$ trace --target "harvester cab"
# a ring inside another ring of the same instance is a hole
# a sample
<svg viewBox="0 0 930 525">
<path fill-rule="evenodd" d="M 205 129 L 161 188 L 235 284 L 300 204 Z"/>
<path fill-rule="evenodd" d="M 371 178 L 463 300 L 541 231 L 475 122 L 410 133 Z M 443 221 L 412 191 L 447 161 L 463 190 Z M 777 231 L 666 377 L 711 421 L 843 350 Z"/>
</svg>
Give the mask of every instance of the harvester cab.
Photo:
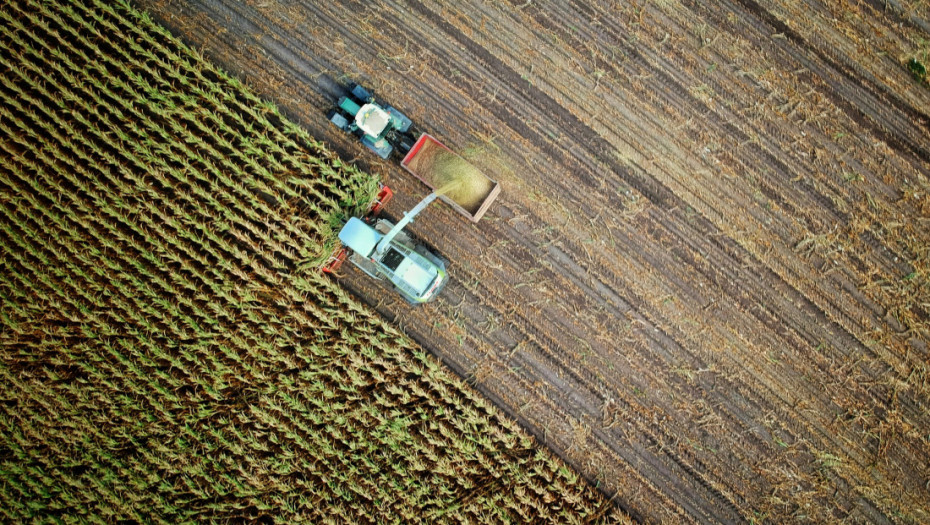
<svg viewBox="0 0 930 525">
<path fill-rule="evenodd" d="M 416 139 L 411 130 L 412 121 L 395 108 L 377 102 L 370 92 L 358 84 L 352 84 L 349 89 L 349 94 L 339 98 L 336 107 L 328 115 L 329 120 L 342 130 L 357 136 L 365 146 L 384 159 L 388 159 L 395 150 L 402 156 L 410 150 Z"/>
</svg>

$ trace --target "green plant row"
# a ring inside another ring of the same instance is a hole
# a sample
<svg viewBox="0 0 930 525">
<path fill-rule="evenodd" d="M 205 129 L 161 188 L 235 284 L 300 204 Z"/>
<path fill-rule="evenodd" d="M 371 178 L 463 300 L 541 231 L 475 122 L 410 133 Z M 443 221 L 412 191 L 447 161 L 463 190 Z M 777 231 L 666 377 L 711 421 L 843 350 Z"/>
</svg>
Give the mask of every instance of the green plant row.
<svg viewBox="0 0 930 525">
<path fill-rule="evenodd" d="M 377 189 L 377 180 L 342 162 L 301 129 L 124 2 L 17 0 L 0 5 L 0 66 L 0 255 L 0 520 L 14 522 L 148 522 L 259 521 L 281 523 L 619 521 L 619 516 L 597 493 L 396 330 L 381 321 L 313 267 L 335 246 L 334 224 L 363 210 Z"/>
</svg>

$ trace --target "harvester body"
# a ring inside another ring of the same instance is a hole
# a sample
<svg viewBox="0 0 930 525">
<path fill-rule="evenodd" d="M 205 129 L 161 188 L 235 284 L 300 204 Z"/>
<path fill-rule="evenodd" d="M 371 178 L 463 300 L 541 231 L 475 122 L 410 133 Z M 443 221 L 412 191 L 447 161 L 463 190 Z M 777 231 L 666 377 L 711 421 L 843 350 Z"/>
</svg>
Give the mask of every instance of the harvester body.
<svg viewBox="0 0 930 525">
<path fill-rule="evenodd" d="M 339 233 L 339 240 L 352 251 L 349 261 L 373 278 L 386 280 L 411 304 L 423 303 L 434 299 L 447 282 L 446 262 L 426 249 L 402 231 L 406 223 L 395 224 L 385 219 L 380 219 L 371 224 L 363 219 L 352 217 Z M 407 213 L 411 220 L 413 214 Z"/>
</svg>

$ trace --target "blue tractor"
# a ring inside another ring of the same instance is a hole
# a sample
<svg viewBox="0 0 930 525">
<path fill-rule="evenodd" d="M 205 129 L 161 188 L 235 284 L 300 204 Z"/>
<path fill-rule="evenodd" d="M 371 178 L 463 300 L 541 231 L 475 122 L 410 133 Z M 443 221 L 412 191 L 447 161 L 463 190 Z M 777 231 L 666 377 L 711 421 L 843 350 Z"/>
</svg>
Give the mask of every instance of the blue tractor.
<svg viewBox="0 0 930 525">
<path fill-rule="evenodd" d="M 361 86 L 353 83 L 349 87 L 349 94 L 338 99 L 336 108 L 331 111 L 328 116 L 330 121 L 339 128 L 358 137 L 363 144 L 383 159 L 388 159 L 395 150 L 402 156 L 406 155 L 416 141 L 416 135 L 411 129 L 412 121 L 395 108 L 377 102 L 370 92 Z"/>
</svg>

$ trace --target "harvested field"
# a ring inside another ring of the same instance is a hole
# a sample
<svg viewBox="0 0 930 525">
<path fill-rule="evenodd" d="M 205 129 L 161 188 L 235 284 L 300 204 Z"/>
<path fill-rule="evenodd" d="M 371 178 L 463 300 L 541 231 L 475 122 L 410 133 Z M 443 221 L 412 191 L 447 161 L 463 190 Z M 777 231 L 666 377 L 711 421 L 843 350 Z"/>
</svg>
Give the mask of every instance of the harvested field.
<svg viewBox="0 0 930 525">
<path fill-rule="evenodd" d="M 362 213 L 377 189 L 376 179 L 345 163 L 277 111 L 124 2 L 17 0 L 0 5 L 0 286 L 0 522 L 9 523 L 306 523 L 491 522 L 620 523 L 628 519 L 585 481 L 428 354 L 319 272 L 316 264 L 332 250 L 333 229 L 346 215 Z"/>
<path fill-rule="evenodd" d="M 393 163 L 381 162 L 329 125 L 323 116 L 349 79 L 362 82 L 502 184 L 502 194 L 480 225 L 470 226 L 446 208 L 436 205 L 417 220 L 413 230 L 450 260 L 453 280 L 438 303 L 416 310 L 355 272 L 342 281 L 456 370 L 579 469 L 618 505 L 643 521 L 771 522 L 823 521 L 926 522 L 930 519 L 930 414 L 928 410 L 930 258 L 930 89 L 908 64 L 929 62 L 930 23 L 924 2 L 757 1 L 601 1 L 327 2 L 258 0 L 143 0 L 169 27 L 238 74 L 346 156 L 383 175 L 397 193 L 392 210 L 409 209 L 425 189 Z"/>
</svg>

